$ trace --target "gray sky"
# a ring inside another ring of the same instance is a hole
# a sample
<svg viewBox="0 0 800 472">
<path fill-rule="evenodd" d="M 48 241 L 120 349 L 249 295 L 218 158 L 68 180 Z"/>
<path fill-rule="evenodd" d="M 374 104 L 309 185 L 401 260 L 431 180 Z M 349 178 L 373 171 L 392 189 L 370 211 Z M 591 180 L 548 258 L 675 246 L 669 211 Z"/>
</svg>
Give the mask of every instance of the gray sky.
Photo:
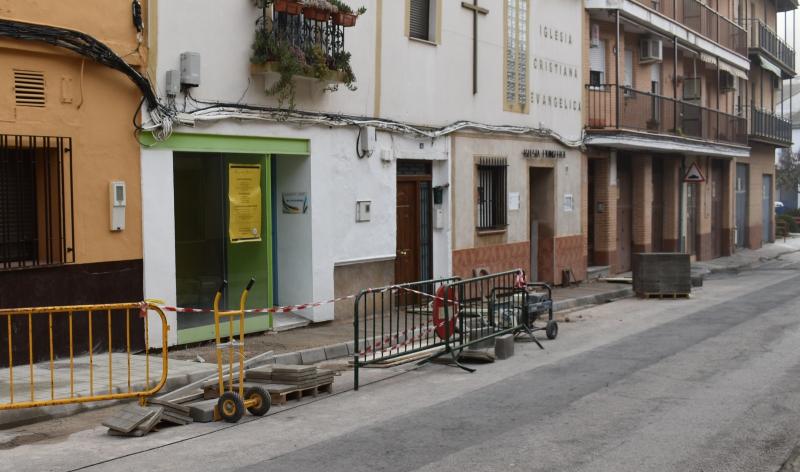
<svg viewBox="0 0 800 472">
<path fill-rule="evenodd" d="M 794 30 L 800 32 L 800 15 L 796 11 L 792 11 L 785 14 L 781 13 L 778 14 L 777 25 L 777 33 L 786 40 L 789 45 L 795 48 L 796 60 L 796 64 L 800 64 L 800 53 L 799 55 L 797 45 L 800 40 L 800 34 L 796 34 L 793 41 Z M 784 23 L 786 24 L 786 28 L 784 28 Z"/>
</svg>

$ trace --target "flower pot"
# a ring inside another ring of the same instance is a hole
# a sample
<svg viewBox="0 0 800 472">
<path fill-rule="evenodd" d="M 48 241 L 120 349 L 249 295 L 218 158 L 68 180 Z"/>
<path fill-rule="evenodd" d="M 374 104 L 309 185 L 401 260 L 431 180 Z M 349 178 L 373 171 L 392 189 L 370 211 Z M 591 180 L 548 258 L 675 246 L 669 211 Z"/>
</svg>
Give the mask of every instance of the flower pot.
<svg viewBox="0 0 800 472">
<path fill-rule="evenodd" d="M 315 8 L 307 7 L 303 9 L 303 14 L 306 19 L 317 21 L 325 22 L 330 19 L 330 13 L 327 11 Z"/>
<path fill-rule="evenodd" d="M 339 25 L 345 27 L 353 27 L 356 23 L 357 15 L 349 13 L 344 13 L 340 12 L 333 15 L 333 20 L 334 24 Z"/>
<path fill-rule="evenodd" d="M 302 6 L 294 0 L 274 0 L 274 8 L 276 12 L 286 13 L 290 15 L 299 15 L 302 10 Z"/>
</svg>

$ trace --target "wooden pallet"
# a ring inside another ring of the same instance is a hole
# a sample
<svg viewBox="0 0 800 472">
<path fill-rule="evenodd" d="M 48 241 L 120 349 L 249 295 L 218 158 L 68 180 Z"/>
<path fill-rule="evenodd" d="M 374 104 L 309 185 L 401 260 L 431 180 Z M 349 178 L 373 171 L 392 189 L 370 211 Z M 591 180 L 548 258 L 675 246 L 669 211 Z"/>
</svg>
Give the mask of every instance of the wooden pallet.
<svg viewBox="0 0 800 472">
<path fill-rule="evenodd" d="M 690 297 L 690 293 L 643 293 L 638 296 L 647 299 L 686 299 Z"/>
<path fill-rule="evenodd" d="M 303 398 L 310 396 L 315 397 L 321 393 L 332 393 L 332 388 L 333 382 L 330 383 L 316 386 L 303 389 L 299 389 L 285 392 L 270 392 L 271 400 L 273 405 L 282 405 L 286 403 L 290 400 L 295 400 L 299 401 Z"/>
</svg>

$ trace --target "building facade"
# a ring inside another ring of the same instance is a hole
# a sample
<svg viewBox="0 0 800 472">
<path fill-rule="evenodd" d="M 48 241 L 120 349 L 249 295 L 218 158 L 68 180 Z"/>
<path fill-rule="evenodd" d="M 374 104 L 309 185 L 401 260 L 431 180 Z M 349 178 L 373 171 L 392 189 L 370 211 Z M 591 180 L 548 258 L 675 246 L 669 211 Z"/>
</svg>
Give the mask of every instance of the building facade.
<svg viewBox="0 0 800 472">
<path fill-rule="evenodd" d="M 587 0 L 584 20 L 587 82 L 585 90 L 589 193 L 589 265 L 609 266 L 612 272 L 630 271 L 632 253 L 656 251 L 686 251 L 699 261 L 731 254 L 738 247 L 756 248 L 773 239 L 774 149 L 791 145 L 790 123 L 774 113 L 781 77 L 794 77 L 794 50 L 774 33 L 778 14 L 793 10 L 797 3 L 789 1 L 744 2 L 677 0 L 655 2 Z"/>
<path fill-rule="evenodd" d="M 240 3 L 229 7 L 221 18 L 211 1 L 152 2 L 150 59 L 159 94 L 174 110 L 172 134 L 164 141 L 145 137 L 141 151 L 143 202 L 145 295 L 185 307 L 208 307 L 221 279 L 229 280 L 228 305 L 236 304 L 239 291 L 251 276 L 257 279 L 249 306 L 292 305 L 354 294 L 364 288 L 450 276 L 522 268 L 539 279 L 560 282 L 566 268 L 574 281 L 585 277 L 585 241 L 581 208 L 585 205 L 584 158 L 580 150 L 581 118 L 581 33 L 572 27 L 583 11 L 580 0 L 553 2 L 517 0 L 467 5 L 440 0 L 406 1 L 370 0 L 354 26 L 340 27 L 336 18 L 315 19 L 317 13 L 286 10 L 286 2 Z M 325 91 L 313 67 L 294 77 L 291 93 L 276 94 L 287 59 L 278 47 L 286 41 L 311 64 L 318 53 L 335 62 L 346 52 L 357 80 L 353 88 L 338 73 L 323 80 L 338 91 Z M 208 339 L 212 335 L 210 317 L 171 315 L 170 342 L 180 344 Z M 295 311 L 312 322 L 352 316 L 352 301 Z M 181 72 L 181 55 L 199 57 L 199 83 L 174 86 L 167 77 Z M 257 204 L 249 213 L 236 215 L 239 168 L 250 169 L 249 189 Z M 268 314 L 249 317 L 247 331 L 261 331 L 270 327 Z M 243 217 L 251 226 L 235 232 Z M 214 30 L 215 35 L 198 35 L 199 30 Z"/>
<path fill-rule="evenodd" d="M 136 116 L 143 95 L 128 76 L 96 61 L 85 40 L 76 41 L 74 31 L 82 31 L 109 47 L 108 57 L 115 56 L 117 67 L 143 71 L 147 65 L 147 44 L 137 27 L 147 15 L 146 4 L 132 14 L 131 2 L 75 1 L 49 3 L 7 0 L 0 2 L 0 19 L 3 23 L 3 34 L 0 38 L 0 163 L 0 304 L 3 308 L 135 301 L 143 298 L 140 172 L 140 147 L 133 134 L 132 117 Z M 76 345 L 85 346 L 85 319 L 76 317 Z M 48 327 L 46 321 L 33 323 L 33 337 L 47 339 Z M 80 45 L 71 50 L 44 41 L 54 35 L 65 44 Z M 53 326 L 55 336 L 67 336 L 67 326 L 59 321 Z M 35 345 L 34 356 L 47 356 L 46 342 Z M 26 332 L 27 320 L 18 319 L 12 329 Z M 27 359 L 27 353 L 15 353 L 14 359 Z M 134 334 L 142 323 L 133 320 Z M 112 220 L 112 209 L 117 206 L 117 217 Z M 0 336 L 7 337 L 5 322 Z"/>
</svg>

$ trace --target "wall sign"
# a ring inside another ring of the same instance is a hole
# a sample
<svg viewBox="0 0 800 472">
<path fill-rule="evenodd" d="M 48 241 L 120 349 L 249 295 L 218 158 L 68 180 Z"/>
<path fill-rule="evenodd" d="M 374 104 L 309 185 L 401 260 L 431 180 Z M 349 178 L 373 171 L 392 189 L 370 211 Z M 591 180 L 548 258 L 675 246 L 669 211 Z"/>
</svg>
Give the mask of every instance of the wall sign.
<svg viewBox="0 0 800 472">
<path fill-rule="evenodd" d="M 566 150 L 539 149 L 524 149 L 522 153 L 524 158 L 533 158 L 556 159 L 561 159 L 566 158 Z"/>
<path fill-rule="evenodd" d="M 574 211 L 574 199 L 572 194 L 564 194 L 563 207 L 564 212 L 570 212 Z"/>
<path fill-rule="evenodd" d="M 282 195 L 282 212 L 285 214 L 305 214 L 308 212 L 309 204 L 308 197 L 306 192 L 284 192 Z"/>
<path fill-rule="evenodd" d="M 519 210 L 520 206 L 520 192 L 508 192 L 508 210 L 513 211 Z"/>
<path fill-rule="evenodd" d="M 261 164 L 229 164 L 229 236 L 232 243 L 261 241 Z"/>
</svg>

